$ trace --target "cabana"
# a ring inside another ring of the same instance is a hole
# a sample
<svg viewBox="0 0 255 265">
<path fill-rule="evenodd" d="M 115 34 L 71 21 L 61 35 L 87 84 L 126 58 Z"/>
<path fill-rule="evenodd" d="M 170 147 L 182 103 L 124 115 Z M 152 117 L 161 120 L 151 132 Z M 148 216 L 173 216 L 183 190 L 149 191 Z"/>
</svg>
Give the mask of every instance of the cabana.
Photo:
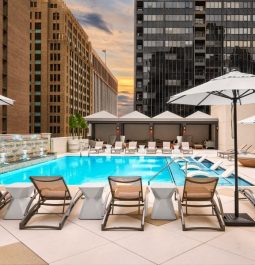
<svg viewBox="0 0 255 265">
<path fill-rule="evenodd" d="M 210 140 L 214 142 L 215 148 L 217 148 L 218 140 L 218 119 L 199 111 L 185 118 L 183 118 L 173 113 L 166 111 L 152 118 L 149 117 L 137 111 L 134 111 L 121 117 L 117 117 L 105 111 L 100 111 L 84 118 L 90 125 L 91 130 L 90 135 L 91 139 L 100 139 L 109 142 L 109 137 L 115 135 L 117 140 L 119 140 L 121 135 L 125 135 L 126 142 L 131 140 L 138 141 L 138 144 L 146 143 L 149 141 L 156 141 L 158 145 L 163 141 L 175 141 L 177 136 L 183 136 L 184 140 L 192 139 L 192 143 L 201 143 L 205 140 Z"/>
<path fill-rule="evenodd" d="M 105 142 L 110 142 L 111 137 L 115 136 L 116 134 L 116 124 L 118 120 L 117 116 L 114 115 L 106 111 L 101 111 L 96 113 L 95 113 L 84 118 L 90 124 L 90 134 L 92 139 L 99 139 Z"/>
<path fill-rule="evenodd" d="M 182 117 L 171 112 L 167 111 L 164 112 L 152 118 L 153 124 L 153 132 L 154 140 L 158 142 L 167 141 L 172 141 L 176 140 L 177 136 L 181 135 L 182 131 L 182 125 L 181 125 L 184 120 Z"/>
<path fill-rule="evenodd" d="M 151 139 L 150 134 L 150 121 L 151 119 L 147 116 L 137 111 L 134 111 L 130 113 L 123 116 L 119 118 L 119 123 L 121 127 L 121 135 L 125 135 L 126 140 L 129 141 L 133 140 L 138 141 L 139 141 L 140 145 L 141 143 L 146 142 L 145 143 Z"/>
<path fill-rule="evenodd" d="M 198 111 L 190 115 L 185 118 L 185 122 L 183 125 L 183 138 L 187 140 L 192 144 L 200 144 L 204 143 L 204 141 L 210 142 L 215 147 L 217 147 L 218 143 L 218 119 L 200 111 Z"/>
</svg>

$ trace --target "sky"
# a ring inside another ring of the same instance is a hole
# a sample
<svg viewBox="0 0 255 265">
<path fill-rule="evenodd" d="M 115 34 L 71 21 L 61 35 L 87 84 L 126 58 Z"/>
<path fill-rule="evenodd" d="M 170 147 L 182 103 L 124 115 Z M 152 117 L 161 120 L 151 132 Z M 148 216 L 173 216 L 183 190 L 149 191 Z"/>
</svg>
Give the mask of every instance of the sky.
<svg viewBox="0 0 255 265">
<path fill-rule="evenodd" d="M 94 49 L 98 52 L 99 56 L 104 60 L 104 54 L 101 50 L 106 50 L 106 61 L 108 66 L 118 80 L 119 87 L 118 106 L 118 115 L 120 116 L 132 111 L 133 109 L 133 83 L 134 69 L 133 65 L 134 55 L 134 37 L 133 0 L 65 0 L 67 5 L 83 27 L 88 35 Z"/>
</svg>

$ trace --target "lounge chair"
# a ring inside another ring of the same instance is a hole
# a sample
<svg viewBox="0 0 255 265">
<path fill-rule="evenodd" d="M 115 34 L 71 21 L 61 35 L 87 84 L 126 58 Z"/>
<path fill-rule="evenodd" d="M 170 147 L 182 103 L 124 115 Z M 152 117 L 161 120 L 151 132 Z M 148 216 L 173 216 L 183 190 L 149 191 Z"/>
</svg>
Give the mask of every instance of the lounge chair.
<svg viewBox="0 0 255 265">
<path fill-rule="evenodd" d="M 208 156 L 204 155 L 198 159 L 197 162 L 202 163 L 207 157 Z"/>
<path fill-rule="evenodd" d="M 103 141 L 96 141 L 95 146 L 95 147 L 90 149 L 89 153 L 98 153 L 99 155 L 99 152 L 103 152 Z"/>
<path fill-rule="evenodd" d="M 165 154 L 171 154 L 172 153 L 171 144 L 170 142 L 163 142 L 162 153 Z"/>
<path fill-rule="evenodd" d="M 193 150 L 191 147 L 190 149 L 189 142 L 182 142 L 181 147 L 182 145 L 182 149 L 181 149 L 183 154 L 193 154 Z"/>
<path fill-rule="evenodd" d="M 213 164 L 210 168 L 210 170 L 215 170 L 224 162 L 221 160 L 219 160 L 214 163 Z"/>
<path fill-rule="evenodd" d="M 20 229 L 28 229 L 39 228 L 54 229 L 61 230 L 66 220 L 70 214 L 74 206 L 82 195 L 79 189 L 73 198 L 62 176 L 47 177 L 43 177 L 29 177 L 35 187 L 35 191 L 34 195 L 31 199 L 27 207 L 23 218 L 19 225 Z M 54 226 L 50 225 L 27 225 L 34 215 L 39 214 L 52 214 L 53 212 L 48 212 L 38 213 L 41 206 L 45 207 L 50 206 L 52 207 L 61 206 L 62 211 L 58 213 L 54 212 L 55 214 L 61 214 L 62 216 L 61 220 L 58 225 Z M 38 197 L 37 202 L 34 202 L 37 197 Z"/>
<path fill-rule="evenodd" d="M 239 191 L 245 198 L 243 199 L 248 199 L 254 207 L 255 205 L 255 195 L 253 191 L 249 188 L 240 188 Z M 240 199 L 242 199 L 241 197 Z"/>
<path fill-rule="evenodd" d="M 122 141 L 117 141 L 116 140 L 115 145 L 111 150 L 111 153 L 116 153 L 120 154 L 121 153 L 123 149 L 123 145 Z"/>
<path fill-rule="evenodd" d="M 11 197 L 10 193 L 6 191 L 1 191 L 0 189 L 0 209 L 1 209 L 5 206 L 11 201 Z"/>
<path fill-rule="evenodd" d="M 125 149 L 125 153 L 130 153 L 134 154 L 137 150 L 137 142 L 136 141 L 133 141 L 129 142 L 128 148 Z"/>
<path fill-rule="evenodd" d="M 209 173 L 205 171 L 195 170 L 197 171 L 192 171 L 187 173 L 187 177 L 191 178 L 196 177 L 209 177 Z"/>
<path fill-rule="evenodd" d="M 204 169 L 200 166 L 195 164 L 188 164 L 187 167 L 187 169 L 202 170 Z M 209 169 L 211 170 L 215 170 L 221 165 L 223 161 L 219 160 L 217 162 L 213 163 Z M 185 168 L 185 166 L 181 166 L 183 167 L 180 169 L 184 170 Z"/>
<path fill-rule="evenodd" d="M 186 178 L 183 190 L 182 197 L 177 189 L 177 196 L 179 212 L 181 218 L 182 226 L 182 230 L 185 231 L 199 229 L 210 229 L 222 231 L 225 231 L 225 227 L 223 219 L 224 215 L 221 201 L 216 190 L 216 187 L 218 182 L 218 178 L 208 177 L 206 178 Z M 191 215 L 200 216 L 216 216 L 220 227 L 214 227 L 200 226 L 190 227 L 192 226 L 187 227 L 185 223 L 185 216 L 193 216 Z M 188 207 L 194 207 L 198 208 L 207 207 L 212 207 L 212 214 L 188 214 Z M 183 212 L 185 207 L 185 213 Z"/>
<path fill-rule="evenodd" d="M 148 142 L 148 148 L 146 149 L 146 153 L 149 154 L 156 154 L 157 150 L 156 146 L 156 142 Z"/>
<path fill-rule="evenodd" d="M 102 222 L 101 229 L 102 231 L 111 230 L 134 230 L 143 231 L 144 227 L 145 209 L 146 201 L 143 195 L 142 181 L 141 177 L 113 177 L 111 176 L 108 178 L 112 197 L 107 207 L 105 215 Z M 141 217 L 140 219 L 141 223 L 140 227 L 118 226 L 120 227 L 107 227 L 108 219 L 110 215 L 114 215 L 114 207 L 120 207 L 124 208 L 129 207 L 138 207 L 138 213 Z M 142 212 L 140 212 L 141 206 L 142 208 Z"/>
<path fill-rule="evenodd" d="M 227 157 L 228 159 L 232 159 L 231 158 L 234 154 L 234 149 L 229 149 L 225 151 L 220 151 L 220 150 L 217 152 L 217 156 L 224 158 Z M 243 154 L 248 152 L 248 151 L 252 146 L 253 145 L 248 146 L 246 143 L 245 145 L 243 145 L 238 149 L 238 153 Z"/>
<path fill-rule="evenodd" d="M 230 177 L 234 172 L 234 167 L 231 167 L 227 169 L 220 175 L 219 176 L 219 177 L 226 178 Z"/>
</svg>

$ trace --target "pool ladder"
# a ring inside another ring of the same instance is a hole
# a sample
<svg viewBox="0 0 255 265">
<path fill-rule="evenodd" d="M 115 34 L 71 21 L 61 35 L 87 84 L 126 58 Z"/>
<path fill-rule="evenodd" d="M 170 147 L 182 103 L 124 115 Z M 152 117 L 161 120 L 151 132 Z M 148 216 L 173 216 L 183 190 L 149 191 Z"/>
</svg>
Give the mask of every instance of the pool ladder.
<svg viewBox="0 0 255 265">
<path fill-rule="evenodd" d="M 163 167 L 154 175 L 148 180 L 148 186 L 150 186 L 151 181 L 154 179 L 162 172 L 167 168 L 168 168 L 169 172 L 169 173 L 171 176 L 174 183 L 175 183 L 175 181 L 173 177 L 172 170 L 171 172 L 170 165 L 173 164 L 176 160 L 180 160 L 180 159 L 184 161 L 185 163 L 185 176 L 187 176 L 187 166 L 189 161 L 184 157 L 174 157 L 169 163 L 166 158 L 167 164 Z"/>
</svg>

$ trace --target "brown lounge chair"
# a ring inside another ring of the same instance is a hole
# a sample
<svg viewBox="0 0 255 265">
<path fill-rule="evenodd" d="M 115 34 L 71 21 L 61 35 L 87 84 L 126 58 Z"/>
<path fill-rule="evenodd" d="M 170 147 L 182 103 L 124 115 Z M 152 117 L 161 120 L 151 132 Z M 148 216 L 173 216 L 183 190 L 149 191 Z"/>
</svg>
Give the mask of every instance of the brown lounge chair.
<svg viewBox="0 0 255 265">
<path fill-rule="evenodd" d="M 193 230 L 198 229 L 210 229 L 222 231 L 225 231 L 225 227 L 223 219 L 224 215 L 222 206 L 221 201 L 216 190 L 216 187 L 218 182 L 218 178 L 210 177 L 202 178 L 198 178 L 194 177 L 190 178 L 186 177 L 183 192 L 182 198 L 177 190 L 177 194 L 179 213 L 181 218 L 183 231 Z M 191 215 L 190 216 L 194 215 L 199 216 L 216 216 L 219 223 L 219 227 L 186 227 L 185 222 L 185 216 Z M 212 207 L 212 214 L 188 214 L 188 207 Z M 183 208 L 187 209 L 185 215 L 184 213 Z M 218 204 L 216 202 L 214 197 L 216 197 Z"/>
<path fill-rule="evenodd" d="M 43 177 L 30 177 L 31 180 L 35 188 L 35 192 L 28 205 L 23 218 L 19 225 L 20 229 L 44 228 L 49 229 L 54 229 L 61 230 L 66 220 L 70 214 L 74 206 L 82 195 L 80 190 L 76 193 L 74 197 L 72 197 L 70 192 L 62 176 L 47 177 Z M 57 226 L 39 225 L 27 225 L 27 224 L 35 214 L 51 214 L 53 213 L 58 214 L 62 214 L 62 218 Z M 40 206 L 62 206 L 62 212 L 39 213 Z M 38 201 L 31 205 L 38 196 Z"/>
<path fill-rule="evenodd" d="M 101 229 L 102 231 L 111 230 L 134 230 L 143 231 L 144 229 L 145 207 L 146 203 L 143 194 L 142 180 L 141 177 L 114 177 L 110 176 L 108 179 L 110 187 L 112 197 L 107 207 L 105 215 L 102 222 Z M 116 227 L 107 227 L 107 222 L 110 215 L 114 215 L 114 207 L 138 207 L 138 214 L 141 215 L 141 227 L 130 227 L 126 226 Z M 139 211 L 142 206 L 142 213 Z"/>
<path fill-rule="evenodd" d="M 0 209 L 1 209 L 5 206 L 11 201 L 11 197 L 10 193 L 6 191 L 1 191 L 0 189 Z"/>
</svg>

